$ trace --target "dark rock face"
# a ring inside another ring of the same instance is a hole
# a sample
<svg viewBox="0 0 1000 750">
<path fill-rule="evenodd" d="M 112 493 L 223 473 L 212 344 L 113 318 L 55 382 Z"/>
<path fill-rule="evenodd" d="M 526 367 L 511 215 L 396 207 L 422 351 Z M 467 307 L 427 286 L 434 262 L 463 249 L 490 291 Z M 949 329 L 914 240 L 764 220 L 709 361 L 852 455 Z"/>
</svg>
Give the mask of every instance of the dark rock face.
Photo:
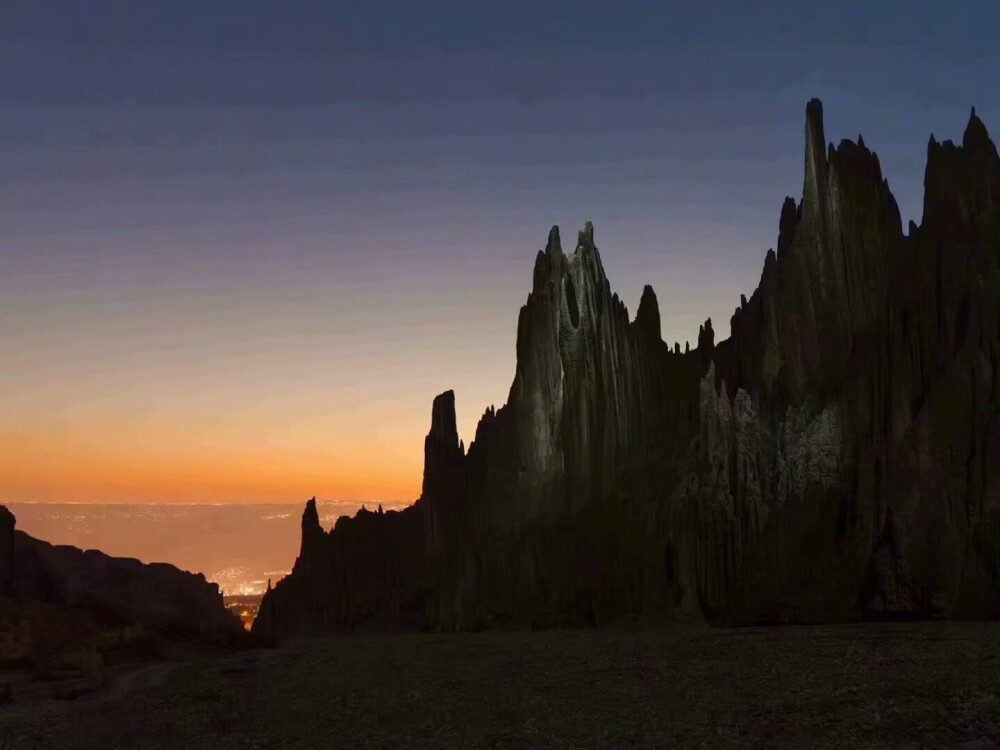
<svg viewBox="0 0 1000 750">
<path fill-rule="evenodd" d="M 643 290 L 639 305 L 634 323 L 637 328 L 642 331 L 654 341 L 661 341 L 661 320 L 656 296 L 651 286 L 646 285 Z"/>
<path fill-rule="evenodd" d="M 402 511 L 376 512 L 363 509 L 353 518 L 341 517 L 328 533 L 321 532 L 316 546 L 304 546 L 290 574 L 266 592 L 253 625 L 253 632 L 266 634 L 287 633 L 320 633 L 366 626 L 390 629 L 401 626 L 416 627 L 422 622 L 428 564 L 427 529 L 421 507 L 414 505 Z M 310 501 L 305 516 L 314 508 L 314 501 Z"/>
<path fill-rule="evenodd" d="M 110 557 L 98 551 L 52 545 L 16 530 L 14 515 L 0 505 L 0 584 L 3 596 L 24 603 L 42 603 L 64 610 L 78 611 L 94 620 L 99 627 L 135 626 L 161 635 L 201 639 L 216 642 L 235 639 L 242 634 L 241 621 L 225 609 L 222 595 L 216 584 L 208 583 L 202 574 L 195 575 L 163 563 L 144 564 L 135 559 Z"/>
<path fill-rule="evenodd" d="M 372 512 L 363 508 L 354 518 L 341 517 L 327 535 L 320 527 L 314 498 L 307 503 L 302 522 L 303 534 L 302 548 L 291 573 L 265 594 L 253 626 L 254 633 L 318 633 L 362 627 L 421 627 L 429 615 L 431 576 L 441 577 L 454 556 L 465 494 L 465 454 L 457 433 L 454 394 L 450 391 L 437 396 L 432 405 L 431 428 L 425 440 L 424 490 L 418 502 L 402 511 Z"/>
<path fill-rule="evenodd" d="M 464 492 L 464 446 L 459 439 L 456 423 L 454 392 L 448 391 L 435 398 L 433 403 L 431 428 L 425 440 L 425 465 L 421 497 L 427 500 L 422 504 L 425 517 L 428 550 L 433 553 L 439 553 L 446 549 L 453 535 L 457 530 L 457 517 Z"/>
<path fill-rule="evenodd" d="M 0 506 L 0 597 L 9 595 L 13 589 L 14 566 L 14 552 L 15 516 L 4 507 Z"/>
<path fill-rule="evenodd" d="M 531 294 L 518 317 L 517 371 L 505 406 L 486 410 L 466 455 L 457 440 L 451 391 L 436 398 L 425 448 L 425 479 L 420 501 L 400 514 L 358 514 L 304 548 L 294 572 L 266 596 L 255 629 L 275 634 L 356 626 L 364 620 L 443 628 L 598 623 L 629 613 L 704 618 L 713 622 L 838 621 L 870 617 L 1000 615 L 1000 157 L 974 110 L 961 145 L 929 142 L 923 222 L 903 236 L 900 215 L 876 156 L 860 139 L 826 146 L 820 102 L 812 100 L 806 110 L 803 200 L 784 199 L 776 251 L 767 251 L 758 289 L 733 312 L 730 338 L 718 342 L 710 319 L 699 329 L 697 349 L 670 348 L 661 340 L 656 296 L 646 287 L 634 322 L 608 284 L 589 222 L 570 253 L 563 253 L 557 228 L 536 258 Z M 312 614 L 331 607 L 340 614 L 334 618 Z"/>
</svg>

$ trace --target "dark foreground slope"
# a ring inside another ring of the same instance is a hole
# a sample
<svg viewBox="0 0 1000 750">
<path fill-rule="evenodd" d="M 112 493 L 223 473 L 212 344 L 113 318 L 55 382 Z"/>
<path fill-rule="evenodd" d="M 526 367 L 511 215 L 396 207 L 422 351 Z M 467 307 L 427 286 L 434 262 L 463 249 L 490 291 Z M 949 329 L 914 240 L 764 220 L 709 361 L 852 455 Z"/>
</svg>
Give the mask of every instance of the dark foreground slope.
<svg viewBox="0 0 1000 750">
<path fill-rule="evenodd" d="M 245 636 L 239 619 L 225 608 L 218 585 L 167 564 L 145 564 L 133 559 L 110 557 L 98 551 L 51 545 L 15 529 L 15 517 L 0 505 L 0 667 L 47 662 L 60 650 L 79 651 L 80 645 L 134 639 L 138 635 L 214 645 L 235 644 Z"/>
<path fill-rule="evenodd" d="M 697 748 L 956 748 L 986 750 L 1000 743 L 1000 701 L 995 684 L 1000 655 L 1000 623 L 921 622 L 749 629 L 682 627 L 644 629 L 616 628 L 446 634 L 418 633 L 291 639 L 285 648 L 250 651 L 224 658 L 199 659 L 178 666 L 161 685 L 140 685 L 120 695 L 0 709 L 0 747 L 77 749 L 138 748 L 149 750 L 252 748 L 272 750 L 298 748 Z"/>
<path fill-rule="evenodd" d="M 696 349 L 670 348 L 661 340 L 655 294 L 647 286 L 634 321 L 607 282 L 589 222 L 571 253 L 564 253 L 556 228 L 536 260 L 532 291 L 518 321 L 516 374 L 505 407 L 486 411 L 467 453 L 458 439 L 451 391 L 434 399 L 421 498 L 401 513 L 362 512 L 324 533 L 311 502 L 303 518 L 303 545 L 293 573 L 266 594 L 253 630 L 270 634 L 323 632 L 367 625 L 466 628 L 508 623 L 529 626 L 604 622 L 629 613 L 725 622 L 835 621 L 887 617 L 994 617 L 1000 615 L 1000 330 L 1000 160 L 982 122 L 972 113 L 961 144 L 929 141 L 922 225 L 905 233 L 877 157 L 860 139 L 827 146 L 819 101 L 807 105 L 804 195 L 781 206 L 777 251 L 768 251 L 758 289 L 734 311 L 729 339 L 716 343 L 711 319 L 701 327 Z"/>
</svg>

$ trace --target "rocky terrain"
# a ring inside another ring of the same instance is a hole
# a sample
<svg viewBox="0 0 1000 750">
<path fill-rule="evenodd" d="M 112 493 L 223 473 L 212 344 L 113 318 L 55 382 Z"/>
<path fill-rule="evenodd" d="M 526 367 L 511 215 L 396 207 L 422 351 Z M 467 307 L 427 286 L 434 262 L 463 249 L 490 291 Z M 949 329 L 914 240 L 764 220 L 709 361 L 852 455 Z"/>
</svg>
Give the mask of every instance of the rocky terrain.
<svg viewBox="0 0 1000 750">
<path fill-rule="evenodd" d="M 711 319 L 702 324 L 695 348 L 662 342 L 655 293 L 647 286 L 634 319 L 608 284 L 590 222 L 567 253 L 555 227 L 535 261 L 532 289 L 518 319 L 516 374 L 505 406 L 486 409 L 467 452 L 457 436 L 453 392 L 434 399 L 421 497 L 403 512 L 363 511 L 324 533 L 311 500 L 304 513 L 301 550 L 292 573 L 265 594 L 253 631 L 281 635 L 353 629 L 527 627 L 606 623 L 628 614 L 719 623 L 832 622 L 866 619 L 1000 617 L 1000 157 L 974 109 L 960 144 L 929 139 L 922 223 L 904 228 L 879 160 L 861 139 L 827 145 L 819 100 L 806 107 L 804 188 L 801 200 L 784 199 L 776 248 L 767 251 L 759 286 L 733 311 L 728 339 L 718 341 Z"/>
<path fill-rule="evenodd" d="M 0 703 L 13 700 L 18 703 L 37 694 L 80 693 L 97 688 L 108 675 L 103 668 L 122 662 L 151 660 L 160 656 L 164 643 L 217 647 L 242 645 L 248 638 L 237 616 L 227 611 L 217 585 L 167 564 L 143 564 L 139 560 L 110 557 L 98 551 L 51 545 L 15 529 L 15 517 L 0 505 Z"/>
</svg>

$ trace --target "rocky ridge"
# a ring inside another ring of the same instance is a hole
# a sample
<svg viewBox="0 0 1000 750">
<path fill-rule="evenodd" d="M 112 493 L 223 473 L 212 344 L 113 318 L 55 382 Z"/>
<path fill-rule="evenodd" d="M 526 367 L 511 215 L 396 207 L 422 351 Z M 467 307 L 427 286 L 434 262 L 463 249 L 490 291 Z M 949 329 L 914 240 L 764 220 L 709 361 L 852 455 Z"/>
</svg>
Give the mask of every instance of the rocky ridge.
<svg viewBox="0 0 1000 750">
<path fill-rule="evenodd" d="M 1000 189 L 1000 157 L 973 109 L 961 145 L 929 139 L 923 220 L 903 233 L 898 209 L 875 153 L 861 139 L 827 145 L 819 100 L 806 106 L 803 200 L 784 199 L 776 249 L 767 252 L 758 289 L 734 310 L 728 339 L 716 343 L 711 319 L 701 326 L 696 349 L 671 348 L 661 340 L 656 294 L 646 286 L 634 321 L 609 286 L 589 221 L 568 254 L 555 227 L 535 262 L 532 289 L 518 319 L 516 374 L 505 406 L 485 411 L 467 453 L 458 439 L 451 391 L 434 400 L 421 497 L 403 512 L 363 512 L 323 533 L 311 503 L 303 516 L 303 544 L 294 571 L 265 595 L 254 631 L 279 634 L 373 627 L 460 628 L 597 624 L 625 615 L 703 618 L 714 623 L 842 621 L 869 617 L 1000 617 Z"/>
<path fill-rule="evenodd" d="M 43 606 L 51 617 L 68 618 L 78 631 L 132 628 L 160 636 L 215 643 L 233 642 L 243 634 L 239 619 L 225 608 L 222 595 L 216 584 L 207 582 L 203 575 L 189 573 L 163 563 L 144 564 L 135 559 L 110 557 L 102 552 L 55 545 L 36 539 L 15 528 L 16 518 L 4 507 L 0 505 L 0 604 L 16 613 L 20 607 Z M 0 631 L 0 646 L 5 634 Z"/>
</svg>

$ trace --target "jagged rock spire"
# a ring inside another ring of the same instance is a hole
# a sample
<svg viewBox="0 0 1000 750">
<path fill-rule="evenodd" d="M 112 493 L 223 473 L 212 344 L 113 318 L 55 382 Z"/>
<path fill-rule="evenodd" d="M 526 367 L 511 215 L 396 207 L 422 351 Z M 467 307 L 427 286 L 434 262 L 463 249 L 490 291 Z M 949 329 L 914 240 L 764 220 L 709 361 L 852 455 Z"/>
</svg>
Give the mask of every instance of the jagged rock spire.
<svg viewBox="0 0 1000 750">
<path fill-rule="evenodd" d="M 539 292 L 554 276 L 558 276 L 562 265 L 563 255 L 560 238 L 559 226 L 552 226 L 549 233 L 545 249 L 537 252 L 533 274 L 532 292 Z"/>
<path fill-rule="evenodd" d="M 592 220 L 588 219 L 585 223 L 584 227 L 578 234 L 578 247 L 582 247 L 593 246 L 594 242 L 594 228 Z"/>
<path fill-rule="evenodd" d="M 435 397 L 432 407 L 431 427 L 425 439 L 425 454 L 422 496 L 433 497 L 450 493 L 453 488 L 455 467 L 461 464 L 465 446 L 459 442 L 456 423 L 454 391 L 448 390 Z"/>
<path fill-rule="evenodd" d="M 813 98 L 806 106 L 806 153 L 805 176 L 803 194 L 803 220 L 810 222 L 820 217 L 825 199 L 827 176 L 827 152 L 823 120 L 823 110 L 821 100 Z"/>
<path fill-rule="evenodd" d="M 456 424 L 455 407 L 455 395 L 453 390 L 449 390 L 436 396 L 432 405 L 432 418 L 430 431 L 428 438 L 433 438 L 443 444 L 458 446 L 459 441 Z"/>
<path fill-rule="evenodd" d="M 299 560 L 303 561 L 310 557 L 314 549 L 321 545 L 324 533 L 319 521 L 315 496 L 307 501 L 302 518 L 302 534 Z"/>
<path fill-rule="evenodd" d="M 423 496 L 412 508 L 336 529 L 316 560 L 338 575 L 292 575 L 295 585 L 279 584 L 264 603 L 280 603 L 287 631 L 329 628 L 376 614 L 399 618 L 400 606 L 425 626 L 479 627 L 498 615 L 533 624 L 539 612 L 590 620 L 664 606 L 664 591 L 680 610 L 720 622 L 756 622 L 763 618 L 843 618 L 861 609 L 927 614 L 938 597 L 957 609 L 966 591 L 996 591 L 996 544 L 976 553 L 975 539 L 995 539 L 995 526 L 968 521 L 1000 481 L 989 448 L 989 413 L 996 410 L 996 389 L 988 371 L 997 347 L 1000 225 L 996 212 L 1000 167 L 983 147 L 986 129 L 972 112 L 963 148 L 932 142 L 926 183 L 932 212 L 914 241 L 904 243 L 897 210 L 875 157 L 861 139 L 827 148 L 819 100 L 807 105 L 803 202 L 785 199 L 776 253 L 768 250 L 758 290 L 740 302 L 730 338 L 717 344 L 711 318 L 698 329 L 698 354 L 679 359 L 679 343 L 653 345 L 634 329 L 652 330 L 655 295 L 645 292 L 632 324 L 602 271 L 590 221 L 579 234 L 575 255 L 560 255 L 556 228 L 536 261 L 535 284 L 518 320 L 516 375 L 505 407 L 486 411 L 467 457 L 456 437 L 453 394 L 436 398 L 427 441 Z M 970 549 L 972 576 L 961 581 L 939 551 Z M 631 518 L 620 510 L 625 497 L 645 498 L 663 511 Z M 903 514 L 913 553 L 893 543 Z M 912 594 L 932 577 L 943 583 L 938 590 Z M 914 581 L 904 580 L 913 563 L 923 570 Z M 378 553 L 361 565 L 356 559 L 368 549 Z M 832 532 L 815 545 L 816 528 Z M 955 367 L 940 375 L 936 363 Z"/>
<path fill-rule="evenodd" d="M 651 285 L 645 285 L 634 322 L 636 328 L 648 336 L 661 340 L 661 320 L 656 295 Z"/>
<path fill-rule="evenodd" d="M 777 253 L 779 257 L 783 257 L 791 245 L 801 215 L 800 214 L 801 207 L 797 205 L 794 199 L 786 196 L 782 205 L 779 222 L 779 234 L 777 246 Z"/>
<path fill-rule="evenodd" d="M 963 135 L 963 148 L 970 150 L 977 150 L 981 149 L 991 151 L 996 155 L 996 149 L 989 137 L 986 126 L 976 114 L 975 107 L 972 106 L 969 121 Z"/>
<path fill-rule="evenodd" d="M 548 237 L 546 249 L 546 253 L 550 253 L 560 249 L 561 252 L 560 231 L 558 225 L 553 225 L 550 230 Z"/>
<path fill-rule="evenodd" d="M 307 501 L 302 518 L 302 528 L 304 533 L 307 529 L 318 528 L 320 527 L 315 496 Z"/>
<path fill-rule="evenodd" d="M 438 395 L 433 401 L 431 427 L 425 439 L 424 473 L 421 496 L 424 506 L 427 541 L 430 548 L 439 549 L 451 527 L 453 514 L 464 484 L 464 445 L 459 441 L 456 424 L 454 391 L 449 390 Z"/>
<path fill-rule="evenodd" d="M 712 321 L 709 317 L 704 324 L 699 327 L 698 348 L 706 359 L 710 358 L 714 344 L 714 331 L 712 327 Z"/>
<path fill-rule="evenodd" d="M 976 216 L 973 223 L 994 215 L 993 209 L 1000 186 L 1000 157 L 985 125 L 973 107 L 959 148 L 950 139 L 939 143 L 933 136 L 929 139 L 924 179 L 924 206 L 921 231 L 935 226 L 937 232 L 945 232 L 951 242 L 967 243 L 971 241 L 969 220 Z"/>
</svg>

